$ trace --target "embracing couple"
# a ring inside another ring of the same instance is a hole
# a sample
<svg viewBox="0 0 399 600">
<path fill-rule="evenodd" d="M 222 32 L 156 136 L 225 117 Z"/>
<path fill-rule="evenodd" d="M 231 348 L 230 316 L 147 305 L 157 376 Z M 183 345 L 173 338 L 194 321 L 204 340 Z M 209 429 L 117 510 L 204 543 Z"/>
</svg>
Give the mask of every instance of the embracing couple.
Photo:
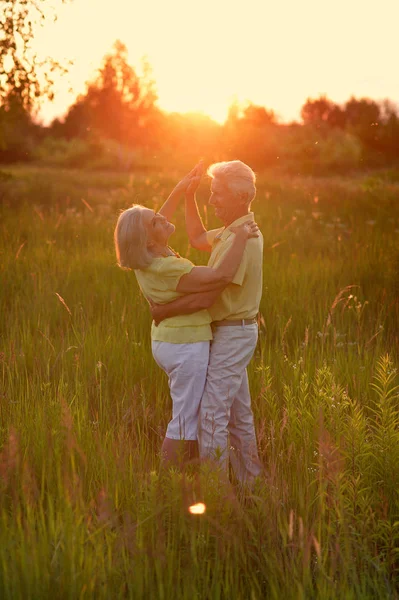
<svg viewBox="0 0 399 600">
<path fill-rule="evenodd" d="M 258 336 L 257 315 L 262 292 L 262 269 L 263 239 L 250 208 L 256 192 L 255 175 L 251 168 L 239 160 L 211 164 L 207 172 L 211 179 L 211 193 L 209 202 L 224 227 L 208 231 L 204 228 L 194 196 L 201 179 L 203 167 L 201 162 L 179 182 L 158 212 L 136 204 L 120 214 L 115 230 L 115 246 L 119 266 L 134 270 L 140 287 L 151 306 L 153 318 L 151 333 L 153 355 L 156 362 L 168 375 L 173 411 L 162 447 L 162 460 L 174 464 L 197 457 L 198 447 L 201 459 L 215 460 L 226 472 L 230 461 L 236 477 L 242 483 L 251 483 L 261 470 L 257 451 L 252 409 L 246 368 L 254 353 Z M 167 243 L 175 228 L 170 221 L 183 194 L 185 198 L 186 227 L 191 246 L 211 254 L 207 266 L 196 266 L 188 260 L 179 256 Z"/>
</svg>

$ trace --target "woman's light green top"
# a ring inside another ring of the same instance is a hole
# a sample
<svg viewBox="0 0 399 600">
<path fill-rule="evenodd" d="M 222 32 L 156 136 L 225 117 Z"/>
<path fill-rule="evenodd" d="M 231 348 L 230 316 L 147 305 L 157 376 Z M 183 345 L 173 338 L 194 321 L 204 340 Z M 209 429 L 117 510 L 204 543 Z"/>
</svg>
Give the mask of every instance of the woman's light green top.
<svg viewBox="0 0 399 600">
<path fill-rule="evenodd" d="M 182 296 L 176 289 L 180 279 L 183 275 L 191 272 L 195 265 L 185 258 L 174 256 L 154 258 L 149 268 L 141 270 L 135 270 L 137 281 L 144 295 L 156 303 L 164 304 L 172 301 Z M 189 315 L 181 315 L 166 319 L 157 326 L 152 322 L 151 335 L 152 340 L 174 343 L 190 343 L 212 340 L 211 319 L 207 310 L 201 310 Z"/>
</svg>

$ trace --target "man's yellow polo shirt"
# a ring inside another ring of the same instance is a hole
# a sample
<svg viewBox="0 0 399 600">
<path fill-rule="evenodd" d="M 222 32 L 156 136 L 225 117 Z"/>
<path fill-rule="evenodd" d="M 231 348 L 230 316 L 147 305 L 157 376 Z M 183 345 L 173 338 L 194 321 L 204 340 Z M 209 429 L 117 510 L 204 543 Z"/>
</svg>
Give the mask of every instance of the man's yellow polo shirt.
<svg viewBox="0 0 399 600">
<path fill-rule="evenodd" d="M 259 238 L 251 238 L 247 242 L 242 260 L 233 281 L 225 288 L 212 306 L 208 309 L 213 321 L 243 319 L 249 319 L 257 315 L 262 294 L 263 256 L 263 235 L 259 232 Z M 219 265 L 234 240 L 234 234 L 227 228 L 223 228 L 218 231 L 214 231 L 212 236 L 208 236 L 208 241 L 212 246 L 211 255 L 207 266 L 215 268 Z M 254 214 L 251 212 L 233 222 L 230 226 L 237 226 L 247 221 L 254 221 Z"/>
<path fill-rule="evenodd" d="M 172 301 L 184 295 L 176 291 L 180 278 L 191 271 L 195 265 L 185 258 L 173 256 L 154 258 L 149 267 L 143 270 L 134 270 L 139 285 L 144 295 L 157 303 L 164 304 Z M 191 343 L 212 340 L 211 322 L 210 313 L 206 310 L 201 310 L 189 315 L 181 315 L 163 320 L 157 327 L 152 322 L 151 335 L 152 340 L 174 343 Z"/>
</svg>

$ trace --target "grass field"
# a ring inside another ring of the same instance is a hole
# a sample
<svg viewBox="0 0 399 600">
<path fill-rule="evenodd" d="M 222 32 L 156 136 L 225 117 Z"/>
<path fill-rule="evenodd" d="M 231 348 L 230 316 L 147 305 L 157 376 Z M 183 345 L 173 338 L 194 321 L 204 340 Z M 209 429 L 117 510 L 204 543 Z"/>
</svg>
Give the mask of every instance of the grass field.
<svg viewBox="0 0 399 600">
<path fill-rule="evenodd" d="M 245 495 L 204 466 L 183 473 L 159 471 L 159 449 L 171 412 L 166 377 L 152 360 L 149 337 L 150 315 L 132 274 L 116 267 L 112 235 L 118 211 L 134 202 L 158 207 L 181 173 L 125 174 L 53 170 L 36 167 L 3 167 L 0 176 L 0 597 L 6 599 L 82 598 L 239 599 L 343 598 L 348 599 L 399 598 L 399 400 L 396 368 L 399 351 L 399 176 L 390 171 L 320 179 L 265 173 L 259 177 L 257 200 L 253 207 L 265 238 L 264 283 L 258 347 L 249 372 L 259 449 L 266 474 L 252 492 Z M 182 209 L 176 216 L 175 249 L 195 262 L 204 263 L 207 257 L 188 247 Z M 200 501 L 206 504 L 204 515 L 191 515 L 187 507 Z M 217 225 L 210 213 L 202 209 L 208 226 Z M 208 198 L 205 182 L 198 196 L 201 203 Z"/>
</svg>

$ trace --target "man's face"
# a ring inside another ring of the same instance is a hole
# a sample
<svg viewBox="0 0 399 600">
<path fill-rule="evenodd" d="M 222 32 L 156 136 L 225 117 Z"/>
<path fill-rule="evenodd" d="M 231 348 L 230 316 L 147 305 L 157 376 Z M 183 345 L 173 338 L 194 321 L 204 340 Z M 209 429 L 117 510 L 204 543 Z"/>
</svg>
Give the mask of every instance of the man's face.
<svg viewBox="0 0 399 600">
<path fill-rule="evenodd" d="M 236 211 L 237 207 L 235 201 L 234 195 L 230 191 L 223 181 L 214 178 L 211 183 L 211 195 L 209 199 L 209 205 L 213 206 L 215 210 L 215 216 L 224 222 L 225 221 L 229 220 L 229 216 Z"/>
</svg>

